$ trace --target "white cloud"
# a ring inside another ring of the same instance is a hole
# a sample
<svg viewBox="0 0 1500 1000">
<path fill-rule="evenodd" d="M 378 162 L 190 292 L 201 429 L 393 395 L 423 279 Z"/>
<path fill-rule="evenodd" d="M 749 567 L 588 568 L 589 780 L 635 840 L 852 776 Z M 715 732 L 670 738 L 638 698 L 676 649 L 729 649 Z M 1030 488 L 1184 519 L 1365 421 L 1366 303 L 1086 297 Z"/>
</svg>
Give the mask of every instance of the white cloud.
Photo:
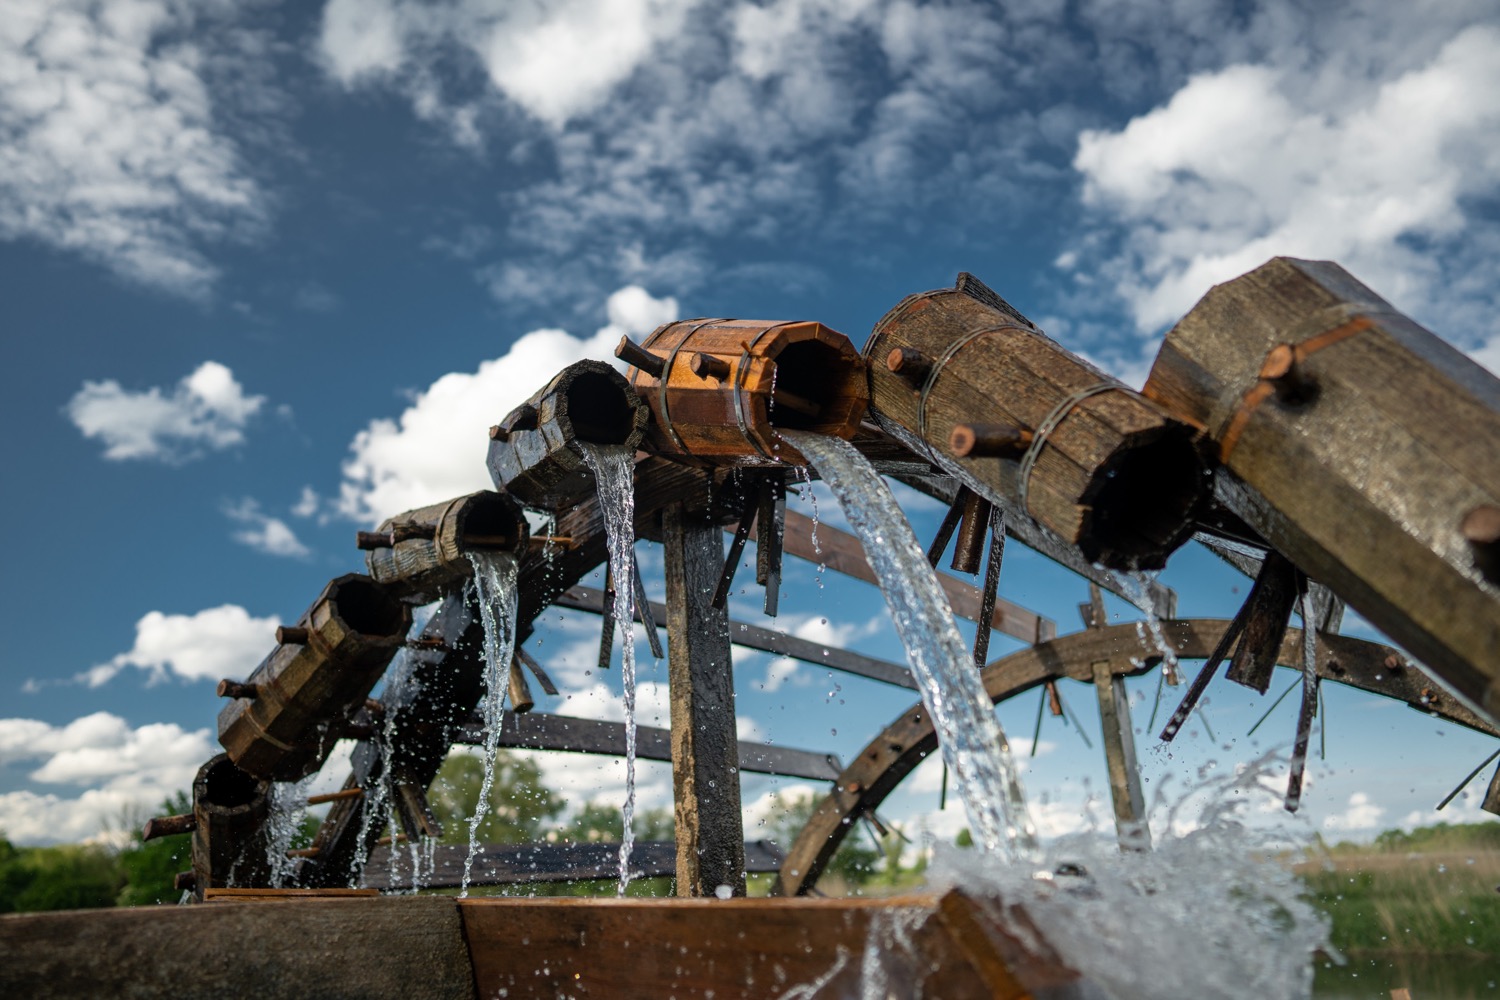
<svg viewBox="0 0 1500 1000">
<path fill-rule="evenodd" d="M 105 446 L 104 458 L 113 460 L 144 459 L 177 462 L 197 457 L 205 449 L 221 450 L 244 442 L 244 428 L 265 403 L 265 396 L 246 395 L 228 367 L 210 360 L 182 379 L 169 394 L 154 386 L 143 392 L 127 390 L 114 380 L 86 381 L 66 406 L 67 415 L 87 438 L 99 438 Z"/>
<path fill-rule="evenodd" d="M 1280 53 L 1280 63 L 1236 65 L 1193 76 L 1167 103 L 1117 129 L 1082 132 L 1074 165 L 1084 178 L 1084 202 L 1120 222 L 1125 249 L 1105 265 L 1143 332 L 1154 332 L 1182 315 L 1211 285 L 1250 270 L 1276 254 L 1337 260 L 1400 307 L 1447 318 L 1453 309 L 1443 301 L 1461 277 L 1481 264 L 1471 254 L 1476 223 L 1466 200 L 1494 196 L 1500 159 L 1500 107 L 1491 97 L 1500 90 L 1500 29 L 1482 25 L 1457 32 L 1423 64 L 1386 76 L 1384 67 L 1326 65 L 1321 74 L 1297 66 L 1298 51 Z M 1471 341 L 1489 331 L 1455 329 L 1451 335 Z M 1487 302 L 1495 294 L 1488 288 L 1474 292 Z"/>
<path fill-rule="evenodd" d="M 399 417 L 373 420 L 351 443 L 352 456 L 344 463 L 338 508 L 346 517 L 372 522 L 413 508 L 493 486 L 486 470 L 487 430 L 566 365 L 585 358 L 613 360 L 613 351 L 622 334 L 640 335 L 678 313 L 674 298 L 655 298 L 636 286 L 617 290 L 607 301 L 610 323 L 585 340 L 556 329 L 537 330 L 520 337 L 503 357 L 481 363 L 474 373 L 448 373 L 414 396 L 411 404 Z"/>
<path fill-rule="evenodd" d="M 206 729 L 186 731 L 174 723 L 153 723 L 133 729 L 119 716 L 101 711 L 59 727 L 33 719 L 0 719 L 0 764 L 40 761 L 29 777 L 38 784 L 89 786 L 76 797 L 26 789 L 0 794 L 0 832 L 18 844 L 84 840 L 125 822 L 134 823 L 167 796 L 188 789 L 196 769 L 215 752 Z"/>
<path fill-rule="evenodd" d="M 1346 808 L 1342 811 L 1325 816 L 1322 821 L 1322 827 L 1326 830 L 1336 832 L 1363 831 L 1374 831 L 1379 825 L 1386 812 L 1385 808 L 1375 803 L 1366 792 L 1356 792 L 1350 795 Z"/>
<path fill-rule="evenodd" d="M 297 537 L 290 527 L 282 520 L 265 514 L 256 500 L 247 497 L 225 506 L 225 513 L 232 521 L 244 525 L 244 529 L 233 533 L 233 539 L 265 554 L 285 557 L 302 558 L 310 554 L 310 550 Z"/>
<path fill-rule="evenodd" d="M 274 646 L 274 631 L 281 623 L 279 617 L 254 618 L 241 606 L 227 604 L 188 615 L 149 612 L 137 622 L 134 647 L 89 670 L 79 677 L 94 688 L 107 682 L 128 666 L 148 671 L 154 684 L 172 675 L 187 680 L 244 679 Z"/>
<path fill-rule="evenodd" d="M 0 24 L 0 238 L 33 240 L 97 261 L 127 280 L 185 295 L 204 295 L 218 272 L 198 248 L 204 242 L 247 236 L 264 224 L 265 196 L 251 175 L 210 94 L 210 75 L 220 64 L 256 44 L 258 36 L 234 25 L 239 13 L 229 4 L 188 4 L 158 0 L 10 0 Z M 236 86 L 243 91 L 258 87 L 253 73 L 237 74 Z"/>
<path fill-rule="evenodd" d="M 304 486 L 297 501 L 291 508 L 291 513 L 295 516 L 301 518 L 309 518 L 317 513 L 322 505 L 322 499 L 318 492 L 310 486 Z"/>
</svg>

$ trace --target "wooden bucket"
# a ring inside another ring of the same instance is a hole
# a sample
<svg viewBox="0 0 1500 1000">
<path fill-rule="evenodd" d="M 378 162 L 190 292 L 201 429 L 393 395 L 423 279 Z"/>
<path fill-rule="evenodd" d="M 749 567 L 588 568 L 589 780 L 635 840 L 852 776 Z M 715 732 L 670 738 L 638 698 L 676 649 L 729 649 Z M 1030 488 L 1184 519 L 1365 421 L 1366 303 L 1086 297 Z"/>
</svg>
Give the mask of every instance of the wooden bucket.
<svg viewBox="0 0 1500 1000">
<path fill-rule="evenodd" d="M 638 349 L 617 352 L 635 365 L 626 374 L 650 407 L 653 419 L 646 441 L 647 450 L 700 465 L 774 466 L 807 464 L 801 453 L 778 437 L 776 428 L 801 430 L 852 439 L 866 410 L 869 396 L 863 361 L 847 337 L 816 322 L 777 322 L 731 319 L 693 319 L 660 326 Z"/>
<path fill-rule="evenodd" d="M 293 782 L 317 770 L 404 640 L 411 623 L 411 610 L 368 576 L 350 574 L 334 579 L 294 626 L 277 629 L 277 646 L 243 684 L 221 682 L 220 693 L 233 696 L 218 717 L 219 739 L 236 766 L 256 778 Z"/>
<path fill-rule="evenodd" d="M 520 559 L 528 547 L 529 529 L 521 506 L 505 493 L 482 491 L 400 514 L 383 522 L 376 532 L 359 532 L 359 547 L 369 550 L 366 559 L 368 574 L 393 596 L 418 605 L 434 602 L 472 576 L 469 551 L 507 552 Z"/>
<path fill-rule="evenodd" d="M 640 445 L 649 416 L 645 405 L 618 372 L 602 361 L 584 360 L 567 367 L 525 403 L 520 405 L 492 430 L 487 464 L 495 485 L 531 508 L 554 511 L 572 506 L 595 491 L 594 476 L 584 460 L 581 442 L 598 445 L 622 445 L 633 450 Z"/>
</svg>

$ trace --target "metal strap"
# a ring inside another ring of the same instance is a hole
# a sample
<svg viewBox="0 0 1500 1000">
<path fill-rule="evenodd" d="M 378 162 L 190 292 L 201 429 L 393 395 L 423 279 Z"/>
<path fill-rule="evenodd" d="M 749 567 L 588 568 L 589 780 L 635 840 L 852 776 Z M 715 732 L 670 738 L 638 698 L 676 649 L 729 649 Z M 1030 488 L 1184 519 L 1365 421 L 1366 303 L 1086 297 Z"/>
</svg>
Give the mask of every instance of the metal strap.
<svg viewBox="0 0 1500 1000">
<path fill-rule="evenodd" d="M 766 334 L 776 330 L 806 322 L 800 320 L 777 323 L 760 331 L 754 339 L 744 344 L 738 368 L 735 374 L 734 390 L 732 394 L 736 419 L 741 436 L 752 444 L 762 457 L 773 462 L 780 462 L 779 458 L 766 453 L 750 432 L 744 405 L 744 381 L 747 375 L 752 350 Z"/>
<path fill-rule="evenodd" d="M 1033 440 L 1021 460 L 1018 475 L 1018 498 L 1021 511 L 1029 514 L 1028 504 L 1029 482 L 1034 466 L 1050 435 L 1076 406 L 1088 398 L 1105 392 L 1126 389 L 1120 382 L 1095 383 L 1071 394 L 1063 399 L 1043 420 L 1034 431 Z"/>
<path fill-rule="evenodd" d="M 974 332 L 950 344 L 939 358 L 932 366 L 920 393 L 917 410 L 917 434 L 933 463 L 942 465 L 927 435 L 927 407 L 929 396 L 944 367 L 958 352 L 975 340 L 984 335 L 1015 328 L 1014 323 L 982 329 Z"/>
</svg>

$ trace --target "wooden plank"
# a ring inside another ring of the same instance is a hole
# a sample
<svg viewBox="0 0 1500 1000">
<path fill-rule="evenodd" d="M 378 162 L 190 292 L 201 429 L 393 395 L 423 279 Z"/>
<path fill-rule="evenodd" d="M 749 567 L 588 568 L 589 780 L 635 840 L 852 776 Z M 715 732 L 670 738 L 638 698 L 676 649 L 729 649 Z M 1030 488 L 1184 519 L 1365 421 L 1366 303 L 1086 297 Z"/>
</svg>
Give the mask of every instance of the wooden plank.
<svg viewBox="0 0 1500 1000">
<path fill-rule="evenodd" d="M 618 879 L 619 869 L 619 842 L 495 844 L 483 845 L 475 852 L 468 884 L 474 886 Z M 411 866 L 409 852 L 398 850 L 393 878 L 390 848 L 382 847 L 372 853 L 362 883 L 372 891 L 411 888 Z M 425 889 L 460 888 L 469 852 L 467 845 L 438 845 L 433 853 L 431 870 L 423 872 L 420 884 Z M 670 841 L 637 841 L 633 845 L 630 866 L 634 878 L 670 877 L 675 874 L 676 844 Z M 745 844 L 745 863 L 747 872 L 766 873 L 778 871 L 783 859 L 781 851 L 768 841 L 758 841 Z"/>
<path fill-rule="evenodd" d="M 916 686 L 905 665 L 802 639 L 746 622 L 730 619 L 729 626 L 731 642 L 735 645 L 772 653 L 914 690 Z M 602 614 L 604 592 L 599 589 L 578 585 L 563 593 L 554 604 L 558 606 Z M 664 627 L 667 613 L 665 603 L 649 602 L 650 611 L 658 627 Z"/>
<path fill-rule="evenodd" d="M 786 514 L 784 544 L 785 552 L 840 573 L 878 586 L 878 581 L 864 554 L 862 545 L 857 537 L 825 523 L 817 524 L 818 546 L 813 545 L 812 519 L 798 512 L 789 510 Z M 997 599 L 992 628 L 1029 643 L 1046 641 L 1056 635 L 1056 627 L 1053 621 L 1003 599 Z M 936 576 L 955 614 L 971 621 L 978 621 L 983 601 L 981 589 L 940 571 Z"/>
<path fill-rule="evenodd" d="M 711 600 L 725 556 L 720 525 L 678 502 L 663 512 L 675 829 L 677 845 L 677 893 L 683 896 L 714 896 L 719 886 L 727 885 L 735 895 L 744 896 L 743 836 L 730 637 L 727 612 L 713 607 Z"/>
<path fill-rule="evenodd" d="M 223 1000 L 228 997 L 385 998 L 392 1000 L 475 1000 L 473 974 L 455 901 L 445 897 L 397 897 L 393 898 L 309 899 L 278 905 L 239 905 L 232 903 L 184 907 L 164 906 L 0 916 L 0 996 L 41 1000 L 111 997 L 160 1000 Z"/>
<path fill-rule="evenodd" d="M 573 752 L 623 756 L 627 750 L 624 723 L 532 712 L 519 715 L 508 710 L 503 717 L 499 745 L 508 748 Z M 738 751 L 741 771 L 825 780 L 835 779 L 842 766 L 835 755 L 739 740 Z M 671 761 L 671 730 L 659 727 L 637 726 L 637 754 L 640 759 Z M 453 742 L 457 744 L 482 745 L 484 738 L 482 724 L 474 720 L 455 731 Z"/>
<path fill-rule="evenodd" d="M 975 910 L 990 940 L 975 934 L 955 942 L 953 925 L 939 916 L 939 901 L 929 895 L 891 899 L 707 899 L 687 900 L 467 899 L 459 902 L 480 996 L 522 1000 L 553 1000 L 557 997 L 714 997 L 718 1000 L 763 1000 L 772 996 L 824 1000 L 861 996 L 861 976 L 866 967 L 879 968 L 893 997 L 941 997 L 945 1000 L 1017 1000 L 1032 996 L 1058 1000 L 1098 995 L 1078 990 L 1081 981 L 1055 959 L 1029 922 L 1016 923 Z M 976 962 L 971 947 L 993 956 Z"/>
<path fill-rule="evenodd" d="M 1119 843 L 1123 849 L 1145 850 L 1150 848 L 1150 834 L 1146 822 L 1146 812 L 1127 694 L 1123 678 L 1112 670 L 1108 660 L 1092 664 L 1093 679 L 1100 710 L 1103 743 Z"/>
<path fill-rule="evenodd" d="M 1391 306 L 1334 263 L 1279 258 L 1211 290 L 1167 336 L 1145 390 L 1153 399 L 1206 430 L 1225 464 L 1215 478 L 1216 497 L 1309 576 L 1327 585 L 1372 623 L 1426 663 L 1474 707 L 1500 718 L 1500 583 L 1485 568 L 1491 544 L 1466 536 L 1464 522 L 1475 511 L 1500 504 L 1500 380 Z"/>
</svg>

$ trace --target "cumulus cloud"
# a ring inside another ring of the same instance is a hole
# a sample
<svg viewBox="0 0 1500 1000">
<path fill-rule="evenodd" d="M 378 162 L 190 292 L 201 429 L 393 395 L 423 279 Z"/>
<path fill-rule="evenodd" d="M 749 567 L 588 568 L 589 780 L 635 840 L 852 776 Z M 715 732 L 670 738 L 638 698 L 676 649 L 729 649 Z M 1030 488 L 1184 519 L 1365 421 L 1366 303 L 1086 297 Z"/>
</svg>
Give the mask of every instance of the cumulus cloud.
<svg viewBox="0 0 1500 1000">
<path fill-rule="evenodd" d="M 608 324 L 589 338 L 580 338 L 558 329 L 535 330 L 519 338 L 504 356 L 480 363 L 476 371 L 448 373 L 414 396 L 410 406 L 396 418 L 377 418 L 355 436 L 344 469 L 337 509 L 350 519 L 375 522 L 399 512 L 493 486 L 486 471 L 487 429 L 569 363 L 586 358 L 611 359 L 619 338 L 627 333 L 637 337 L 677 315 L 677 302 L 671 298 L 655 298 L 639 287 L 625 287 L 608 297 Z"/>
<path fill-rule="evenodd" d="M 1393 73 L 1381 67 L 1334 65 L 1319 73 L 1297 65 L 1295 50 L 1275 62 L 1233 65 L 1193 76 L 1166 103 L 1118 128 L 1083 131 L 1073 164 L 1083 178 L 1085 204 L 1118 221 L 1124 248 L 1103 265 L 1144 333 L 1154 332 L 1179 317 L 1213 284 L 1238 275 L 1279 254 L 1337 260 L 1400 307 L 1445 319 L 1457 315 L 1443 302 L 1475 268 L 1492 275 L 1473 252 L 1476 216 L 1470 200 L 1494 197 L 1500 158 L 1500 108 L 1489 97 L 1500 90 L 1500 29 L 1482 25 L 1459 30 L 1424 62 Z M 1451 335 L 1471 343 L 1492 331 L 1456 329 Z M 1469 292 L 1492 301 L 1493 287 Z"/>
<path fill-rule="evenodd" d="M 104 458 L 112 460 L 146 459 L 174 463 L 196 458 L 207 449 L 221 450 L 243 443 L 246 425 L 263 407 L 265 396 L 247 395 L 228 367 L 209 360 L 181 380 L 169 393 L 155 386 L 143 391 L 127 390 L 114 380 L 86 381 L 69 402 L 65 412 L 86 438 L 98 439 L 105 445 Z"/>
<path fill-rule="evenodd" d="M 0 238 L 33 240 L 98 262 L 126 280 L 189 296 L 202 296 L 218 274 L 200 248 L 205 243 L 251 235 L 265 223 L 266 201 L 209 90 L 213 69 L 264 42 L 260 36 L 237 26 L 233 4 L 181 4 L 168 0 L 12 0 L 0 22 Z M 239 90 L 256 89 L 254 74 L 236 74 Z"/>
<path fill-rule="evenodd" d="M 174 723 L 155 723 L 133 728 L 123 719 L 108 712 L 96 712 L 60 727 L 34 719 L 0 719 L 0 766 L 35 764 L 28 777 L 39 785 L 62 785 L 85 789 L 74 797 L 54 791 L 25 789 L 0 794 L 0 832 L 18 844 L 77 841 L 96 836 L 128 819 L 131 823 L 166 797 L 189 787 L 195 771 L 214 751 L 207 729 L 185 730 Z"/>
<path fill-rule="evenodd" d="M 1365 792 L 1356 792 L 1350 795 L 1346 806 L 1342 811 L 1325 816 L 1322 821 L 1322 827 L 1326 830 L 1336 832 L 1363 831 L 1373 831 L 1378 827 L 1387 810 L 1378 804 Z"/>
<path fill-rule="evenodd" d="M 234 532 L 232 536 L 234 540 L 266 554 L 285 557 L 302 558 L 310 554 L 310 550 L 297 537 L 291 528 L 281 519 L 269 516 L 262 511 L 258 501 L 248 497 L 225 506 L 225 514 L 233 521 L 244 526 L 242 530 Z M 302 509 L 301 502 L 293 511 Z"/>
<path fill-rule="evenodd" d="M 273 647 L 275 628 L 282 623 L 276 615 L 258 619 L 239 606 L 228 604 L 186 615 L 150 611 L 137 622 L 134 647 L 85 672 L 78 678 L 92 687 L 100 686 L 128 667 L 146 670 L 155 684 L 172 676 L 191 681 L 246 677 Z"/>
</svg>

